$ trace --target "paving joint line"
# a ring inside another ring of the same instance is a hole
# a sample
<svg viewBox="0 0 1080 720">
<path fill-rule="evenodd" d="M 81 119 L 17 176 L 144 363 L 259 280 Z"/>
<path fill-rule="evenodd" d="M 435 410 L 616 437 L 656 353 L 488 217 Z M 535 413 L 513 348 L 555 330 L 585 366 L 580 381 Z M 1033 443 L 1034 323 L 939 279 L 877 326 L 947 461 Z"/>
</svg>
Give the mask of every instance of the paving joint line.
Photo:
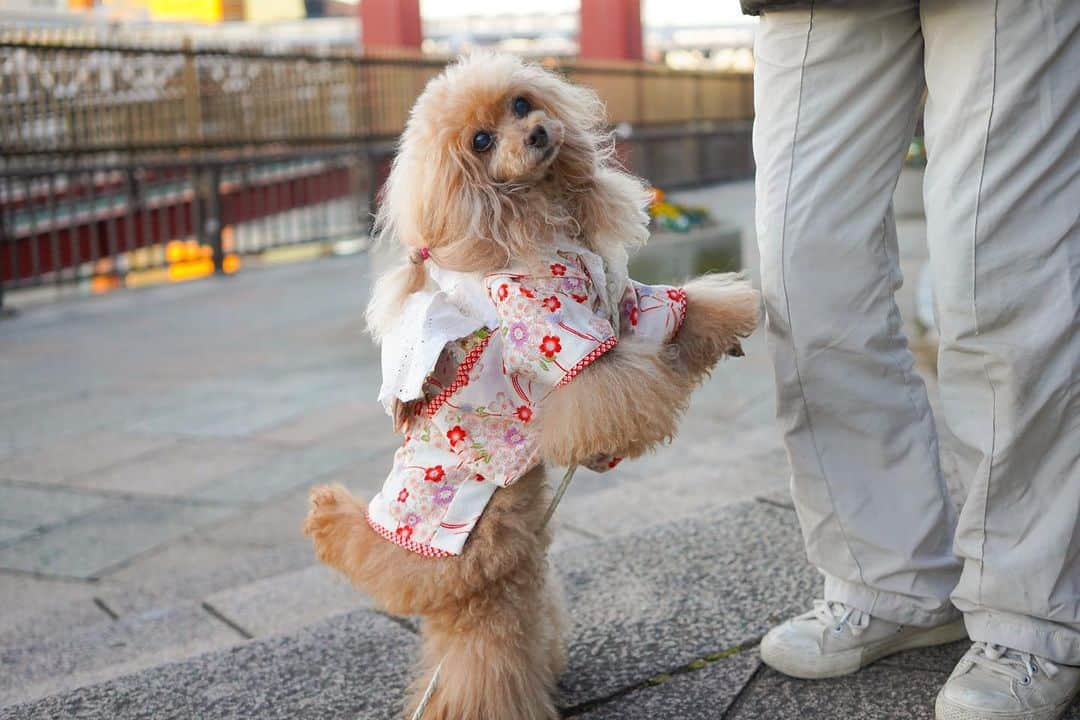
<svg viewBox="0 0 1080 720">
<path fill-rule="evenodd" d="M 786 511 L 793 512 L 794 508 L 790 505 L 784 503 L 764 496 L 756 496 L 752 499 L 756 502 L 778 508 L 782 509 Z"/>
<path fill-rule="evenodd" d="M 81 577 L 69 575 L 57 574 L 53 574 L 30 570 L 26 570 L 0 566 L 0 575 L 7 574 L 52 581 L 83 584 L 94 584 L 100 581 L 100 577 Z"/>
<path fill-rule="evenodd" d="M 106 603 L 104 599 L 98 596 L 94 596 L 92 599 L 93 604 L 109 617 L 111 619 L 115 621 L 119 619 L 119 615 Z"/>
<path fill-rule="evenodd" d="M 560 709 L 561 716 L 565 718 L 574 717 L 599 708 L 624 697 L 638 690 L 659 686 L 679 676 L 693 673 L 757 647 L 760 643 L 762 636 L 758 636 L 745 642 L 705 656 L 664 672 L 659 673 L 637 683 L 623 687 L 605 696 Z"/>
<path fill-rule="evenodd" d="M 744 697 L 749 689 L 759 678 L 765 671 L 766 665 L 762 662 L 757 667 L 728 704 L 720 716 L 719 720 L 728 720 L 729 717 L 734 717 L 731 715 L 744 701 Z"/>
<path fill-rule="evenodd" d="M 129 491 L 83 487 L 61 483 L 43 483 L 6 478 L 1 478 L 0 485 L 26 489 L 49 491 L 52 490 L 66 492 L 86 496 L 97 497 L 108 500 L 141 500 L 160 501 L 179 505 L 202 506 L 236 505 L 239 503 L 204 499 L 199 497 L 170 495 L 162 493 L 133 492 Z M 89 513 L 73 516 L 77 518 Z M 53 527 L 64 522 L 47 526 Z"/>
<path fill-rule="evenodd" d="M 557 521 L 556 527 L 564 528 L 574 533 L 591 540 L 601 540 L 606 539 L 601 535 L 597 534 L 579 527 L 571 523 L 559 520 L 561 521 Z"/>
<path fill-rule="evenodd" d="M 407 618 L 401 617 L 376 608 L 368 608 L 372 612 L 387 619 L 397 625 L 401 627 L 411 634 L 415 635 L 419 635 L 419 629 L 412 621 Z"/>
<path fill-rule="evenodd" d="M 940 670 L 916 666 L 901 662 L 889 662 L 887 660 L 876 663 L 878 667 L 890 668 L 908 672 L 916 672 L 926 674 L 941 676 L 946 676 L 951 674 L 952 670 Z"/>
<path fill-rule="evenodd" d="M 231 619 L 215 608 L 207 601 L 201 602 L 201 608 L 208 614 L 231 629 L 246 640 L 252 640 L 256 636 L 236 622 Z"/>
</svg>

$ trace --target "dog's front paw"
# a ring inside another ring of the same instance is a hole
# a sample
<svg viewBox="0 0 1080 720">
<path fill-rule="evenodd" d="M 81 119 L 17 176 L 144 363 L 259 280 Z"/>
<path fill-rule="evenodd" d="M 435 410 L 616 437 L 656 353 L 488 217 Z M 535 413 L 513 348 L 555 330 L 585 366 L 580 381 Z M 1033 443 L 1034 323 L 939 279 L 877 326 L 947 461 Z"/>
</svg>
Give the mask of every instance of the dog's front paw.
<svg viewBox="0 0 1080 720">
<path fill-rule="evenodd" d="M 759 322 L 760 308 L 760 295 L 748 282 L 735 275 L 708 275 L 689 281 L 684 287 L 688 302 L 684 321 L 675 338 L 679 370 L 696 382 L 708 374 L 723 356 L 740 357 L 744 355 L 740 340 L 751 334 Z"/>
<path fill-rule="evenodd" d="M 304 535 L 311 537 L 317 557 L 322 561 L 330 565 L 335 565 L 335 558 L 340 555 L 343 543 L 348 534 L 350 524 L 363 520 L 363 509 L 346 489 L 340 485 L 322 485 L 313 487 L 309 494 L 310 507 L 303 528 Z"/>
</svg>

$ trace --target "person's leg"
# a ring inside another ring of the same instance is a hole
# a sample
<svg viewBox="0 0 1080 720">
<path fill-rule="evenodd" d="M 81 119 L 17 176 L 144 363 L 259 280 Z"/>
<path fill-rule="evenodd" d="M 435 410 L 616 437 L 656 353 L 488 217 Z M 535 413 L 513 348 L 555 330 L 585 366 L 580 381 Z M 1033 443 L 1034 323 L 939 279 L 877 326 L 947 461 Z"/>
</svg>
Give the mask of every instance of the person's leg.
<svg viewBox="0 0 1080 720">
<path fill-rule="evenodd" d="M 965 565 L 953 600 L 963 612 L 972 638 L 1006 645 L 1064 663 L 1080 665 L 1080 306 L 1080 3 L 1070 0 L 1025 3 L 988 0 L 922 0 L 928 93 L 926 127 L 929 162 L 925 190 L 931 260 L 941 333 L 939 372 L 944 416 L 955 442 L 943 450 L 954 453 L 968 494 L 960 519 L 955 546 Z"/>
<path fill-rule="evenodd" d="M 938 718 L 1058 718 L 1080 687 L 1080 664 L 1080 228 L 1080 5 L 1072 0 L 1027 3 L 986 0 L 922 0 L 922 15 L 926 45 L 928 166 L 925 190 L 929 241 L 941 338 L 939 369 L 943 411 L 952 440 L 942 451 L 952 453 L 968 494 L 960 518 L 955 547 L 965 566 L 953 597 L 975 642 L 936 700 Z"/>
<path fill-rule="evenodd" d="M 960 570 L 950 549 L 956 517 L 939 469 L 937 438 L 924 384 L 915 372 L 893 294 L 900 281 L 891 198 L 916 120 L 923 86 L 923 52 L 917 3 L 896 1 L 846 8 L 817 8 L 763 14 L 756 39 L 754 151 L 757 163 L 757 221 L 768 332 L 776 374 L 779 415 L 792 468 L 792 490 L 810 561 L 826 575 L 825 598 L 897 624 L 930 627 L 956 618 L 948 599 Z"/>
</svg>

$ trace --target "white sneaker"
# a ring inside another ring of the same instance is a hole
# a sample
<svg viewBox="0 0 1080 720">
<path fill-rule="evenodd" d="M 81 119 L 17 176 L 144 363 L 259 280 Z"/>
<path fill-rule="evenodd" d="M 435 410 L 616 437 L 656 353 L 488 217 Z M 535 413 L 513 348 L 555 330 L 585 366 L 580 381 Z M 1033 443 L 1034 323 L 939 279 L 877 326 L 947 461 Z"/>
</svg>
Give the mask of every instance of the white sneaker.
<svg viewBox="0 0 1080 720">
<path fill-rule="evenodd" d="M 1072 701 L 1080 692 L 1080 668 L 1058 665 L 1046 659 L 993 644 L 976 642 L 962 659 L 938 695 L 935 706 L 936 720 L 1055 720 L 1063 715 Z"/>
<path fill-rule="evenodd" d="M 932 628 L 904 626 L 874 617 L 841 603 L 816 600 L 812 611 L 792 619 L 774 628 L 763 638 L 760 648 L 761 660 L 785 675 L 803 679 L 822 679 L 850 674 L 879 659 L 904 650 L 944 644 L 967 638 L 962 619 Z"/>
</svg>

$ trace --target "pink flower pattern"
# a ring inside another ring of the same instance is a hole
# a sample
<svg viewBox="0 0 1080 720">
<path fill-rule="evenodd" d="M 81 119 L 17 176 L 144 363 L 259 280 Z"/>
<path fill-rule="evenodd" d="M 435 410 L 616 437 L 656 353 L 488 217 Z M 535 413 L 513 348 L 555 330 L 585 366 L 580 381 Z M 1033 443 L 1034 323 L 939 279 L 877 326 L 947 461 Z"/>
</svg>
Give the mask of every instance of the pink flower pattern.
<svg viewBox="0 0 1080 720">
<path fill-rule="evenodd" d="M 615 343 L 615 333 L 579 256 L 560 252 L 558 259 L 547 264 L 551 274 L 495 273 L 484 278 L 488 296 L 499 316 L 499 324 L 447 345 L 422 388 L 428 402 L 449 388 L 457 388 L 431 415 L 420 414 L 396 455 L 394 466 L 384 488 L 369 507 L 369 520 L 383 535 L 416 552 L 458 553 L 480 513 L 462 514 L 458 508 L 474 507 L 477 499 L 512 483 L 538 462 L 533 425 L 545 397 Z M 665 343 L 677 330 L 686 298 L 681 289 L 631 284 L 618 305 L 619 335 L 636 335 Z M 601 472 L 617 465 L 619 457 L 604 456 L 589 460 L 588 466 Z M 475 357 L 471 369 L 463 370 L 466 357 Z M 383 497 L 394 502 L 377 503 Z"/>
</svg>

